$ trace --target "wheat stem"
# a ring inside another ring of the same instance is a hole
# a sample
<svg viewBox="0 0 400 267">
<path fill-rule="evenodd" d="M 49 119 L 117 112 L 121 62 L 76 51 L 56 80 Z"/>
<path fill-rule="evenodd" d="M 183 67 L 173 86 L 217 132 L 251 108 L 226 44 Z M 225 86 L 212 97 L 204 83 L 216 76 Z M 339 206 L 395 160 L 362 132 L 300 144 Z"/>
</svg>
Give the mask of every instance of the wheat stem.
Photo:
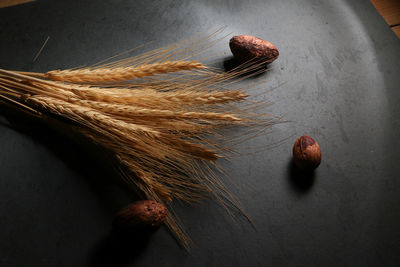
<svg viewBox="0 0 400 267">
<path fill-rule="evenodd" d="M 121 129 L 127 132 L 140 134 L 149 135 L 153 137 L 159 135 L 160 133 L 149 128 L 145 126 L 128 123 L 113 118 L 109 116 L 103 114 L 91 108 L 86 107 L 73 104 L 69 103 L 65 101 L 54 98 L 43 96 L 33 96 L 25 99 L 27 102 L 40 107 L 55 114 L 64 116 L 73 120 L 82 123 L 84 126 L 86 121 L 90 121 L 96 124 L 103 125 L 112 129 Z"/>
<path fill-rule="evenodd" d="M 238 122 L 242 120 L 240 118 L 232 114 L 227 114 L 212 112 L 189 112 L 153 109 L 144 108 L 120 104 L 115 104 L 85 100 L 73 99 L 69 99 L 70 102 L 80 106 L 84 106 L 101 111 L 105 113 L 126 117 L 131 118 L 136 116 L 145 117 L 167 118 L 174 119 L 193 119 L 216 120 L 225 120 L 229 121 Z"/>
<path fill-rule="evenodd" d="M 147 76 L 151 76 L 157 74 L 197 69 L 205 69 L 206 67 L 202 64 L 196 61 L 165 61 L 167 62 L 149 64 L 137 66 L 129 67 L 104 68 L 68 70 L 60 70 L 50 71 L 45 74 L 45 77 L 51 80 L 75 83 L 100 83 L 120 81 L 146 77 Z"/>
</svg>

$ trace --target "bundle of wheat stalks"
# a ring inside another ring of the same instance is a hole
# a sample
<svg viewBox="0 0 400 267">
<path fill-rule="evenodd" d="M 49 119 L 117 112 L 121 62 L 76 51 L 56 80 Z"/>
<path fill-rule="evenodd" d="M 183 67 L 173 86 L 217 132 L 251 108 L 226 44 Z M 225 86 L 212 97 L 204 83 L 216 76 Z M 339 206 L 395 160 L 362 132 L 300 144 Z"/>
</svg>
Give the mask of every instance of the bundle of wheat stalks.
<svg viewBox="0 0 400 267">
<path fill-rule="evenodd" d="M 218 158 L 224 157 L 229 150 L 221 145 L 222 135 L 218 134 L 223 127 L 239 125 L 259 125 L 260 119 L 255 117 L 248 105 L 234 105 L 235 102 L 242 101 L 248 96 L 242 89 L 236 87 L 244 72 L 257 69 L 257 64 L 248 65 L 229 72 L 221 72 L 190 58 L 200 52 L 202 45 L 208 45 L 204 39 L 198 39 L 195 44 L 183 43 L 151 51 L 141 55 L 117 60 L 112 59 L 104 63 L 76 69 L 50 71 L 45 73 L 37 73 L 0 70 L 0 99 L 45 118 L 49 115 L 64 118 L 84 135 L 113 153 L 120 163 L 122 176 L 126 183 L 139 190 L 145 198 L 152 199 L 166 204 L 175 199 L 192 202 L 211 194 L 229 210 L 241 208 L 235 197 L 231 195 L 215 172 L 218 168 L 215 163 Z M 189 245 L 189 239 L 175 220 L 171 209 L 166 222 L 185 247 Z M 276 121 L 272 118 L 263 120 L 263 126 L 271 125 Z"/>
</svg>

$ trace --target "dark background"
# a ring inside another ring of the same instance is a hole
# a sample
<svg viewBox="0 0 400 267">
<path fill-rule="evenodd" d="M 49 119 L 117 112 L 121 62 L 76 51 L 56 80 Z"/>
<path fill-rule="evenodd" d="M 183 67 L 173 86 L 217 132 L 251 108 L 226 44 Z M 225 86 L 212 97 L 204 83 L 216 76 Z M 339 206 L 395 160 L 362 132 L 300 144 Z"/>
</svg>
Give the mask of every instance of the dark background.
<svg viewBox="0 0 400 267">
<path fill-rule="evenodd" d="M 258 98 L 276 102 L 266 110 L 291 122 L 277 125 L 257 138 L 241 145 L 236 149 L 245 154 L 254 147 L 283 141 L 281 145 L 256 154 L 245 155 L 220 164 L 242 185 L 240 190 L 233 188 L 255 222 L 256 230 L 242 220 L 236 225 L 213 201 L 206 201 L 194 206 L 179 204 L 176 209 L 185 228 L 195 242 L 189 254 L 180 247 L 166 229 L 162 228 L 145 241 L 132 238 L 131 242 L 116 240 L 111 233 L 111 221 L 115 212 L 136 198 L 120 184 L 112 167 L 95 147 L 65 135 L 58 129 L 1 106 L 0 145 L 0 266 L 164 266 L 397 266 L 400 262 L 400 42 L 368 1 L 114 1 L 52 1 L 41 0 L 23 5 L 0 9 L 0 68 L 39 71 L 90 64 L 150 41 L 145 49 L 157 48 L 226 26 L 225 33 L 233 33 L 211 49 L 219 55 L 215 58 L 220 66 L 231 57 L 227 41 L 232 35 L 243 34 L 255 35 L 274 43 L 280 51 L 280 56 L 265 74 L 243 82 L 243 86 L 265 80 L 265 89 L 278 88 Z M 319 142 L 323 155 L 322 164 L 311 179 L 299 176 L 291 166 L 291 150 L 295 137 L 308 133 Z M 50 39 L 36 63 L 31 61 L 48 35 Z"/>
</svg>

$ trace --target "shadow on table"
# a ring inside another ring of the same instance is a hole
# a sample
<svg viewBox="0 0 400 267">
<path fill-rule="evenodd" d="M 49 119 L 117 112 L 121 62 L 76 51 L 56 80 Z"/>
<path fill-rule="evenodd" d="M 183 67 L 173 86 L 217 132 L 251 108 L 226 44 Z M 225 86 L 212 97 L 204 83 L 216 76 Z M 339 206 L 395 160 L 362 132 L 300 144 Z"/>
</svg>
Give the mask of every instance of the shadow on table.
<svg viewBox="0 0 400 267">
<path fill-rule="evenodd" d="M 293 159 L 291 159 L 288 165 L 288 177 L 289 183 L 292 189 L 299 194 L 304 194 L 310 191 L 315 181 L 315 175 L 316 177 L 315 171 L 306 172 L 304 171 L 299 170 L 295 165 Z"/>
<path fill-rule="evenodd" d="M 243 72 L 239 75 L 239 78 L 257 78 L 262 76 L 271 69 L 270 65 L 259 61 L 250 61 L 246 63 L 242 63 L 238 61 L 232 56 L 228 57 L 226 57 L 223 61 L 223 68 L 226 72 L 235 71 L 239 71 Z"/>
<path fill-rule="evenodd" d="M 145 251 L 150 240 L 153 234 L 157 229 L 155 228 L 145 228 L 136 228 L 129 231 L 113 229 L 111 233 L 102 240 L 100 242 L 91 256 L 91 260 L 90 265 L 94 267 L 101 266 L 119 267 L 134 263 L 135 259 Z"/>
<path fill-rule="evenodd" d="M 114 166 L 117 164 L 110 154 L 103 148 L 95 144 L 91 141 L 72 129 L 67 125 L 52 119 L 44 121 L 43 119 L 22 112 L 5 105 L 0 105 L 0 115 L 5 117 L 8 123 L 4 119 L 0 121 L 1 126 L 10 128 L 20 133 L 28 136 L 53 153 L 55 157 L 61 160 L 71 169 L 85 177 L 89 185 L 90 190 L 94 191 L 94 195 L 100 200 L 100 206 L 104 208 L 110 219 L 111 226 L 111 219 L 115 213 L 128 203 L 138 199 L 138 195 L 133 192 L 119 179 L 120 173 Z M 131 261 L 144 250 L 153 230 L 149 229 L 139 229 L 136 231 L 126 232 L 119 232 L 114 230 L 108 237 L 101 241 L 94 253 L 93 261 L 93 266 L 120 266 Z M 102 262 L 110 265 L 99 265 Z"/>
<path fill-rule="evenodd" d="M 52 153 L 66 165 L 75 172 L 83 175 L 90 186 L 90 188 L 100 200 L 102 206 L 106 208 L 109 214 L 112 215 L 126 204 L 127 200 L 130 202 L 138 199 L 138 196 L 134 193 L 119 179 L 120 175 L 119 170 L 115 167 L 116 161 L 107 150 L 95 144 L 90 140 L 63 122 L 62 117 L 59 121 L 51 118 L 45 120 L 17 110 L 5 105 L 0 105 L 0 114 L 9 122 L 7 124 L 4 120 L 0 121 L 0 125 L 7 127 L 24 135 L 28 136 Z"/>
</svg>

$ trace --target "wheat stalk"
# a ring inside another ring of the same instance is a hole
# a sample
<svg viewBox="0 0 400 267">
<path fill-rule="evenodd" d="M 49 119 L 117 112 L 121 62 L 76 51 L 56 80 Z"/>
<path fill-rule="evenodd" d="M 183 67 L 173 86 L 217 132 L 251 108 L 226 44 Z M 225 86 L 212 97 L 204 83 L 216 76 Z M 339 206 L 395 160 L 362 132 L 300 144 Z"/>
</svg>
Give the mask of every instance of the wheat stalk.
<svg viewBox="0 0 400 267">
<path fill-rule="evenodd" d="M 207 159 L 213 158 L 214 154 L 208 150 L 203 148 L 199 145 L 182 140 L 177 139 L 172 136 L 167 137 L 163 136 L 156 140 L 154 140 L 153 132 L 149 135 L 150 130 L 135 126 L 131 127 L 122 122 L 118 122 L 89 108 L 81 107 L 74 104 L 66 103 L 61 100 L 44 97 L 33 96 L 26 99 L 27 102 L 43 109 L 83 124 L 83 123 L 96 131 L 93 140 L 97 141 L 107 138 L 113 142 L 99 143 L 113 151 L 122 159 L 122 163 L 130 168 L 140 179 L 140 184 L 148 186 L 151 190 L 155 192 L 165 200 L 171 200 L 171 189 L 167 186 L 162 186 L 159 182 L 161 176 L 158 175 L 158 181 L 154 177 L 155 170 L 159 169 L 164 177 L 169 177 L 168 182 L 169 186 L 174 179 L 179 179 L 180 176 L 174 171 L 168 175 L 170 167 L 175 164 L 178 171 L 189 170 L 188 166 L 184 166 L 188 161 L 181 156 L 182 153 Z M 185 200 L 189 200 L 193 193 L 181 192 L 178 191 L 173 194 L 175 198 L 181 198 Z M 197 185 L 193 183 L 186 183 L 189 188 L 194 188 L 198 189 Z M 139 135 L 132 137 L 132 132 L 127 136 L 127 131 L 133 131 Z M 180 179 L 180 188 L 185 185 L 184 181 Z M 147 138 L 143 137 L 143 132 L 146 132 Z M 163 159 L 165 163 L 159 162 L 159 158 Z M 135 150 L 129 148 L 134 144 Z M 142 144 L 142 142 L 148 143 L 150 144 Z"/>
<path fill-rule="evenodd" d="M 159 118 L 182 119 L 190 119 L 213 120 L 221 120 L 237 122 L 241 121 L 240 118 L 232 114 L 228 114 L 212 112 L 189 112 L 153 109 L 144 108 L 132 106 L 121 104 L 112 104 L 108 103 L 85 100 L 73 99 L 69 99 L 69 101 L 79 106 L 84 106 L 99 110 L 105 113 L 119 116 L 128 118 L 137 117 L 154 117 Z"/>
<path fill-rule="evenodd" d="M 110 129 L 120 129 L 127 132 L 132 133 L 148 135 L 152 137 L 155 137 L 159 135 L 159 133 L 146 127 L 141 125 L 129 124 L 125 122 L 117 120 L 113 118 L 96 111 L 93 109 L 69 103 L 58 99 L 45 96 L 31 96 L 33 97 L 28 97 L 25 101 L 34 105 L 38 106 L 55 114 L 62 115 L 68 115 L 71 119 L 79 122 L 88 120 L 105 126 L 106 127 L 110 127 Z"/>
<path fill-rule="evenodd" d="M 205 69 L 206 67 L 202 64 L 196 61 L 165 61 L 167 62 L 149 64 L 137 66 L 129 67 L 103 68 L 92 69 L 90 68 L 86 69 L 68 70 L 58 70 L 50 71 L 44 74 L 44 77 L 51 80 L 75 83 L 103 83 L 120 81 L 133 79 L 136 78 L 141 78 L 158 74 L 174 72 L 186 70 Z"/>
<path fill-rule="evenodd" d="M 89 121 L 92 125 L 96 125 L 104 130 L 114 133 L 124 139 L 126 139 L 138 148 L 143 146 L 141 142 L 145 136 L 163 143 L 169 146 L 173 145 L 176 150 L 184 151 L 194 156 L 207 159 L 216 159 L 215 152 L 204 148 L 196 144 L 187 142 L 187 141 L 178 139 L 173 135 L 168 136 L 146 126 L 132 123 L 128 123 L 109 116 L 92 108 L 74 104 L 61 100 L 49 97 L 41 96 L 33 96 L 25 99 L 26 102 L 58 115 L 60 115 L 77 122 L 85 126 Z M 155 156 L 161 156 L 160 151 L 158 151 Z"/>
<path fill-rule="evenodd" d="M 0 70 L 0 100 L 24 109 L 37 115 L 46 114 L 61 116 L 77 130 L 112 153 L 119 162 L 122 179 L 132 188 L 139 191 L 145 197 L 167 204 L 174 199 L 190 202 L 198 201 L 208 194 L 212 194 L 231 215 L 235 211 L 245 214 L 238 200 L 230 193 L 216 174 L 219 170 L 216 159 L 226 156 L 222 153 L 230 151 L 219 143 L 218 130 L 225 126 L 248 125 L 254 115 L 248 111 L 255 108 L 250 102 L 245 106 L 233 107 L 231 103 L 245 100 L 249 96 L 241 89 L 236 88 L 237 81 L 246 78 L 245 71 L 255 71 L 258 66 L 244 66 L 232 72 L 221 73 L 198 62 L 190 59 L 209 45 L 207 38 L 197 39 L 191 47 L 187 42 L 156 50 L 134 57 L 99 63 L 86 68 L 50 71 L 45 74 Z M 176 221 L 173 212 L 170 208 L 166 223 L 186 248 L 189 246 L 189 238 Z M 264 125 L 272 125 L 270 118 Z"/>
<path fill-rule="evenodd" d="M 153 106 L 155 102 L 164 105 L 191 105 L 218 104 L 242 100 L 249 96 L 240 90 L 224 91 L 192 91 L 187 89 L 182 91 L 176 90 L 169 92 L 160 92 L 155 90 L 147 89 L 102 89 L 90 87 L 81 88 L 71 88 L 71 91 L 76 95 L 84 99 L 92 100 L 96 101 L 126 104 L 138 104 L 143 105 L 146 103 Z"/>
</svg>

